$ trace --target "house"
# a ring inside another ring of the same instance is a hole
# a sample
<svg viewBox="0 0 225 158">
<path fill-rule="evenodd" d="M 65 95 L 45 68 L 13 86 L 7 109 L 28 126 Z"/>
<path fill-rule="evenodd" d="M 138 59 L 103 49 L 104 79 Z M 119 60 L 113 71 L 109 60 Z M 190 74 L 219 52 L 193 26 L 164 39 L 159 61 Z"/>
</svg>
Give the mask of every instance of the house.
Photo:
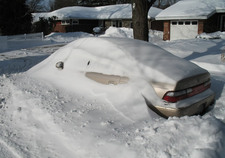
<svg viewBox="0 0 225 158">
<path fill-rule="evenodd" d="M 158 14 L 155 18 L 158 21 L 162 21 L 163 23 L 163 34 L 164 32 L 163 38 L 164 40 L 168 40 L 187 39 L 194 38 L 199 34 L 203 33 L 204 32 L 208 33 L 218 31 L 225 31 L 225 0 L 182 0 L 167 8 Z"/>
<path fill-rule="evenodd" d="M 80 31 L 92 33 L 94 27 L 102 27 L 107 28 L 111 26 L 118 27 L 123 27 L 132 28 L 132 9 L 131 4 L 116 4 L 118 5 L 113 5 L 97 7 L 85 7 L 79 6 L 67 7 L 56 10 L 52 12 L 44 13 L 35 13 L 33 14 L 34 18 L 34 21 L 38 21 L 40 17 L 46 18 L 51 17 L 56 17 L 56 24 L 54 28 L 53 29 L 54 32 L 71 32 Z M 160 9 L 153 7 L 149 10 L 148 16 L 149 22 L 149 27 L 153 29 L 163 29 L 160 21 L 155 21 L 154 18 L 160 11 L 161 13 L 161 9 Z"/>
</svg>

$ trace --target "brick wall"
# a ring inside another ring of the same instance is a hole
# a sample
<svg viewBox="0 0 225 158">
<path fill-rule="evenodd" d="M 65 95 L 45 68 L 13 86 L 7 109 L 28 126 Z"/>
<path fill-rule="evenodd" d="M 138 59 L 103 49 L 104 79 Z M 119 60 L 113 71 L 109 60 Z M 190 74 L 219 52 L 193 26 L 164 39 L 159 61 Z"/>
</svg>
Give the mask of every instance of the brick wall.
<svg viewBox="0 0 225 158">
<path fill-rule="evenodd" d="M 198 23 L 198 34 L 204 33 L 203 32 L 204 26 L 204 22 L 201 20 L 199 20 Z"/>
<path fill-rule="evenodd" d="M 66 31 L 66 25 L 61 25 L 61 22 L 57 22 L 55 27 L 53 29 L 54 32 L 60 32 L 65 33 Z"/>
<path fill-rule="evenodd" d="M 170 21 L 164 21 L 164 22 L 163 26 L 164 24 L 163 36 L 163 40 L 170 40 Z"/>
</svg>

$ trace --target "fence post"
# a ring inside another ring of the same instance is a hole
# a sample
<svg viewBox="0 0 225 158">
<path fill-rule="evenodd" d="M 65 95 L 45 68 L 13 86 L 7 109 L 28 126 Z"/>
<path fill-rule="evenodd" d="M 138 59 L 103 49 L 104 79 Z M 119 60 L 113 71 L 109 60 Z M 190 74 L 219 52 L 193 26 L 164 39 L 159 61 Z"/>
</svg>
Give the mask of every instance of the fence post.
<svg viewBox="0 0 225 158">
<path fill-rule="evenodd" d="M 224 62 L 225 62 L 225 49 L 222 49 L 221 57 L 221 61 Z"/>
</svg>

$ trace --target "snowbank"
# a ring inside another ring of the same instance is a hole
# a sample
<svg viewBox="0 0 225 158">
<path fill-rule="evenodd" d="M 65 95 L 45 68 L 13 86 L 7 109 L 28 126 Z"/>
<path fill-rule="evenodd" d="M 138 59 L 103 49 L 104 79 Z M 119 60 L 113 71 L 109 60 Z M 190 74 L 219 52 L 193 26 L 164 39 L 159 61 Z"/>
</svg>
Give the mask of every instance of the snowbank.
<svg viewBox="0 0 225 158">
<path fill-rule="evenodd" d="M 105 34 L 100 36 L 101 37 L 116 37 L 127 38 L 131 38 L 132 40 L 133 36 L 133 29 L 129 28 L 123 28 L 125 27 L 119 28 L 113 27 L 109 27 L 105 32 Z"/>
<path fill-rule="evenodd" d="M 208 39 L 221 39 L 219 38 L 225 39 L 225 32 L 223 32 L 217 31 L 219 32 L 209 33 L 203 33 L 197 36 L 197 38 Z"/>
<path fill-rule="evenodd" d="M 131 28 L 125 28 L 123 27 L 119 28 L 113 27 L 109 27 L 105 32 L 105 34 L 100 36 L 101 37 L 116 37 L 125 38 L 129 38 L 133 39 L 133 29 Z M 149 41 L 153 42 L 153 43 L 158 41 L 162 41 L 163 37 L 163 32 L 161 31 L 153 30 L 149 30 Z"/>
<path fill-rule="evenodd" d="M 94 35 L 92 34 L 91 34 L 83 32 L 71 32 L 67 33 L 52 33 L 46 36 L 45 37 L 46 40 L 49 40 L 53 42 L 62 43 L 68 43 L 80 38 L 85 37 L 90 37 Z"/>
</svg>

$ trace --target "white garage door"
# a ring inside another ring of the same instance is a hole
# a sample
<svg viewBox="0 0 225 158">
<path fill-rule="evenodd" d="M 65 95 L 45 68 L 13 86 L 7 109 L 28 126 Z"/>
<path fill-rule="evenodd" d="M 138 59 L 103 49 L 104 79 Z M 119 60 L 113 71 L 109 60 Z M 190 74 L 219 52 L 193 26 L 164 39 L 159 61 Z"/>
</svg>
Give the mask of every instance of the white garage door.
<svg viewBox="0 0 225 158">
<path fill-rule="evenodd" d="M 198 21 L 171 21 L 170 28 L 170 40 L 184 39 L 188 39 L 195 38 L 198 34 Z"/>
</svg>

